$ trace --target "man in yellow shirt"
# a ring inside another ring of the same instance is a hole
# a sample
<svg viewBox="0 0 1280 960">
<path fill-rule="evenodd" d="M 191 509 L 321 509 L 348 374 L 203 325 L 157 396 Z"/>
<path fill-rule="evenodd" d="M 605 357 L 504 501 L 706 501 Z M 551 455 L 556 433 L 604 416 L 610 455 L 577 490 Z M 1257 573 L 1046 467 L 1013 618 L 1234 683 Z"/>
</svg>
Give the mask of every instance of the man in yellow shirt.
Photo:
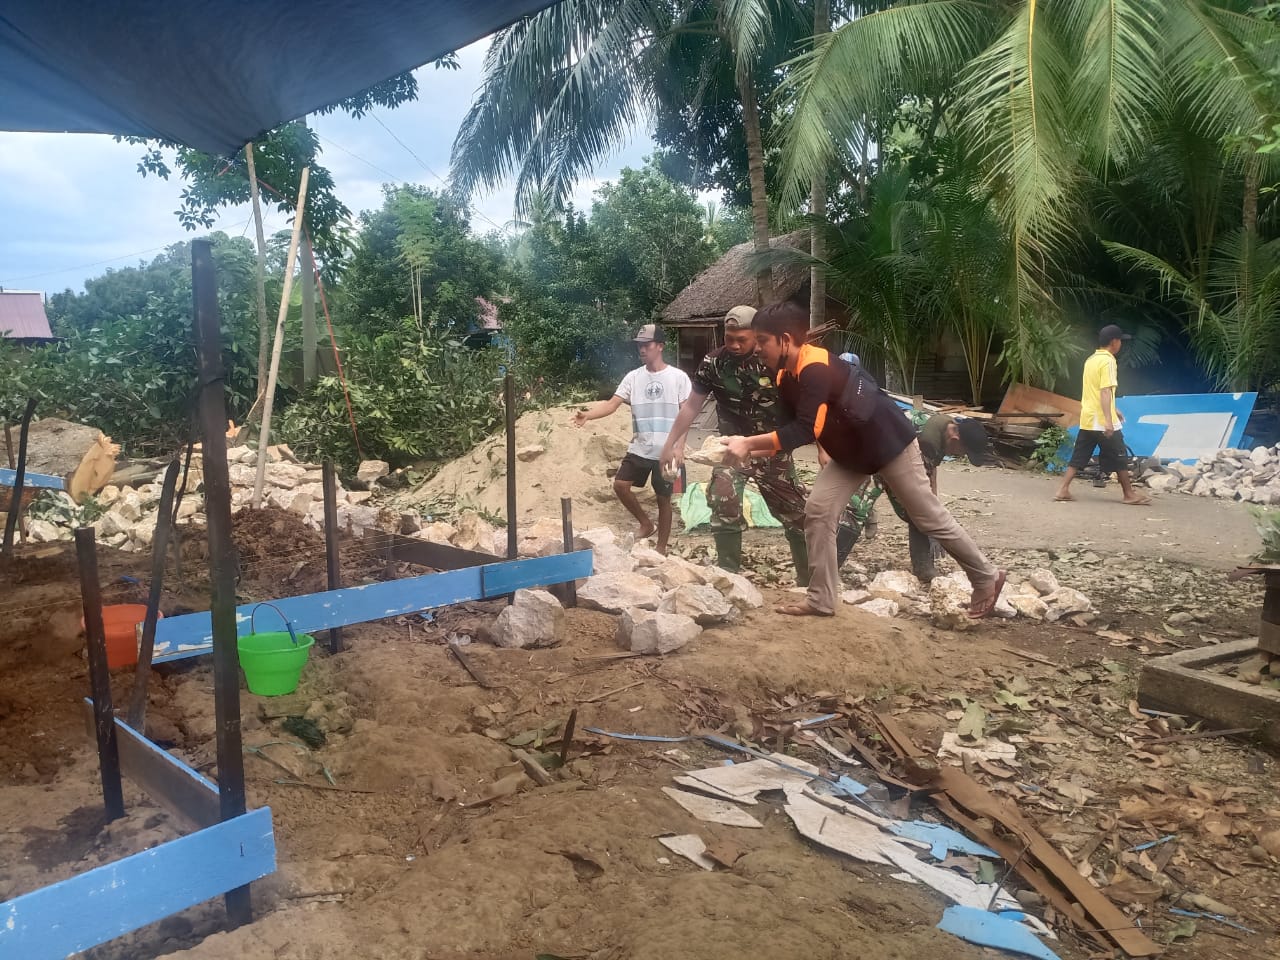
<svg viewBox="0 0 1280 960">
<path fill-rule="evenodd" d="M 1133 339 L 1117 325 L 1108 325 L 1099 330 L 1098 349 L 1084 364 L 1079 433 L 1063 481 L 1055 496 L 1057 501 L 1070 501 L 1074 499 L 1068 488 L 1079 470 L 1087 466 L 1095 450 L 1099 451 L 1100 467 L 1104 475 L 1115 471 L 1121 485 L 1124 504 L 1143 505 L 1151 502 L 1150 497 L 1136 492 L 1131 484 L 1128 466 L 1128 455 L 1121 428 L 1123 417 L 1116 408 L 1115 397 L 1118 382 L 1117 357 L 1124 341 Z"/>
</svg>

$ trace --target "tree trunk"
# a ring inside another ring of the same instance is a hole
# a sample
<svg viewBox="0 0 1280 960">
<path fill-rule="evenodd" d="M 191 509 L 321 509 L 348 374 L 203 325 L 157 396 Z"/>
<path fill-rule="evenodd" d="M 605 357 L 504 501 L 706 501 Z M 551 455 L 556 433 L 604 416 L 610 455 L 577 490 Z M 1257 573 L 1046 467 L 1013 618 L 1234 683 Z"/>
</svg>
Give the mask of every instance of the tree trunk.
<svg viewBox="0 0 1280 960">
<path fill-rule="evenodd" d="M 300 245 L 300 260 L 299 281 L 301 285 L 301 313 L 304 384 L 314 381 L 317 371 L 317 339 L 314 258 L 310 237 L 304 232 Z"/>
<path fill-rule="evenodd" d="M 757 253 L 767 253 L 770 249 L 767 193 L 764 169 L 764 153 L 758 108 L 758 98 L 751 77 L 740 75 L 738 79 L 739 96 L 742 102 L 744 128 L 747 150 L 752 212 L 754 248 Z M 756 273 L 757 307 L 775 301 L 771 269 L 766 268 Z"/>
<path fill-rule="evenodd" d="M 812 179 L 810 211 L 814 221 L 811 227 L 810 254 L 816 260 L 825 259 L 825 238 L 821 221 L 825 220 L 827 209 L 827 193 L 826 170 L 824 166 Z M 814 264 L 810 271 L 810 327 L 815 328 L 826 322 L 826 280 L 825 267 Z M 815 0 L 814 15 L 814 33 L 815 47 L 820 37 L 830 32 L 830 0 Z"/>
<path fill-rule="evenodd" d="M 266 275 L 266 247 L 258 184 L 253 155 L 253 143 L 248 143 L 245 150 L 255 228 L 257 249 L 256 268 L 256 287 L 259 330 L 259 345 L 257 379 L 256 383 L 259 393 L 264 390 L 268 372 L 268 361 L 270 349 L 270 332 L 268 326 L 265 283 Z"/>
<path fill-rule="evenodd" d="M 1256 235 L 1258 216 L 1258 200 L 1260 187 L 1261 163 L 1259 156 L 1255 154 L 1246 159 L 1244 190 L 1242 224 L 1247 235 Z"/>
</svg>

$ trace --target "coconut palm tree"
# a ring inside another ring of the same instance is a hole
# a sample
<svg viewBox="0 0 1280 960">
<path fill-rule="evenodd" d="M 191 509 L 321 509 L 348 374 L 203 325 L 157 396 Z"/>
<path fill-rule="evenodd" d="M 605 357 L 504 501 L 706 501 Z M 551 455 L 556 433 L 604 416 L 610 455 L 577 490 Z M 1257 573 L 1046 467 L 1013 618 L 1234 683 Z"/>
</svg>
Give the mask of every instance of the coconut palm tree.
<svg viewBox="0 0 1280 960">
<path fill-rule="evenodd" d="M 765 176 L 765 150 L 757 91 L 759 71 L 773 68 L 794 50 L 779 27 L 811 29 L 810 18 L 802 17 L 795 0 L 566 0 L 498 32 L 486 56 L 484 84 L 454 139 L 452 181 L 462 195 L 493 187 L 515 173 L 518 206 L 540 189 L 558 199 L 658 110 L 696 111 L 711 86 L 728 82 L 740 105 L 746 145 L 755 247 L 769 250 L 769 213 Z M 767 274 L 762 279 L 761 300 L 769 296 Z"/>
<path fill-rule="evenodd" d="M 1204 367 L 1223 390 L 1269 389 L 1280 383 L 1280 240 L 1260 241 L 1255 232 L 1242 227 L 1220 238 L 1210 255 L 1204 277 L 1186 274 L 1170 263 L 1141 249 L 1112 242 L 1105 243 L 1108 249 L 1123 262 L 1157 277 L 1167 295 L 1183 302 L 1190 311 L 1189 330 L 1192 346 Z"/>
<path fill-rule="evenodd" d="M 1005 354 L 1007 373 L 1022 378 L 1033 368 L 1038 322 L 1053 311 L 1048 279 L 1056 258 L 1076 239 L 1083 185 L 1095 178 L 1109 179 L 1130 169 L 1154 123 L 1175 107 L 1193 128 L 1218 143 L 1266 129 L 1277 111 L 1267 73 L 1277 55 L 1276 27 L 1251 15 L 1252 0 L 903 0 L 847 23 L 798 59 L 780 92 L 789 121 L 782 132 L 784 197 L 797 198 L 809 189 L 814 175 L 837 156 L 844 135 L 863 117 L 888 115 L 903 101 L 943 87 L 954 92 L 946 114 L 948 127 L 967 144 L 1012 243 L 1012 267 L 1004 300 L 1011 316 Z"/>
</svg>

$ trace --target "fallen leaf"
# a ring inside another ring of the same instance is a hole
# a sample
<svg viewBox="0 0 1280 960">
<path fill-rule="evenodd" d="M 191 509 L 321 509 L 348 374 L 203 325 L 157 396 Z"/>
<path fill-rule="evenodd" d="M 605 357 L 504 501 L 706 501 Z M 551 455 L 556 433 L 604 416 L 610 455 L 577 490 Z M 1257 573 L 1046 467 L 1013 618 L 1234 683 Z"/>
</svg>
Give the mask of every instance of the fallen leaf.
<svg viewBox="0 0 1280 960">
<path fill-rule="evenodd" d="M 726 868 L 732 868 L 735 862 L 743 856 L 745 851 L 727 839 L 720 839 L 707 844 L 705 855 Z"/>
<path fill-rule="evenodd" d="M 1184 637 L 1186 632 L 1177 628 L 1166 622 L 1162 625 L 1164 630 L 1171 636 L 1176 637 Z"/>
<path fill-rule="evenodd" d="M 1178 940 L 1192 937 L 1196 932 L 1196 924 L 1194 920 L 1186 917 L 1167 929 L 1163 934 L 1162 938 L 1165 943 L 1171 944 Z"/>
<path fill-rule="evenodd" d="M 1140 904 L 1152 904 L 1164 894 L 1163 888 L 1154 883 L 1134 877 L 1126 877 L 1103 888 L 1103 892 L 1112 899 L 1123 903 Z"/>
<path fill-rule="evenodd" d="M 984 738 L 987 715 L 985 710 L 977 703 L 971 703 L 966 710 L 957 729 L 958 735 L 964 738 L 975 740 L 980 740 Z"/>
<path fill-rule="evenodd" d="M 1015 772 L 993 762 L 982 759 L 978 759 L 978 764 L 979 768 L 990 775 L 1002 779 L 1010 779 L 1017 775 Z"/>
<path fill-rule="evenodd" d="M 1120 632 L 1107 629 L 1103 629 L 1095 632 L 1096 636 L 1102 639 L 1110 641 L 1114 643 L 1128 643 L 1136 638 L 1127 633 Z"/>
<path fill-rule="evenodd" d="M 952 710 L 946 712 L 945 719 L 952 722 L 956 722 L 962 720 L 966 713 L 962 710 Z"/>
<path fill-rule="evenodd" d="M 1001 690 L 996 693 L 994 698 L 996 702 L 1002 705 L 1013 707 L 1021 711 L 1028 712 L 1032 711 L 1032 706 L 1026 697 L 1018 696 L 1007 690 Z"/>
</svg>

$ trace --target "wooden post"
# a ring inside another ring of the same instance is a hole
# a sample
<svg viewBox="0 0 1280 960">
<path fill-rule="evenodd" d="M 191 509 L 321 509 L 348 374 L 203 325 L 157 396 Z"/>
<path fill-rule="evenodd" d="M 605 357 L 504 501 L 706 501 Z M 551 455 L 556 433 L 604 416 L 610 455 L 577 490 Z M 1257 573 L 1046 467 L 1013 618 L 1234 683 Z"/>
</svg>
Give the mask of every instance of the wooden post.
<svg viewBox="0 0 1280 960">
<path fill-rule="evenodd" d="M 252 501 L 254 509 L 260 508 L 265 479 L 273 402 L 283 344 L 283 333 L 292 291 L 294 270 L 302 227 L 309 173 L 309 166 L 302 169 L 298 198 L 295 210 L 295 221 L 286 260 L 281 303 L 278 314 L 266 389 L 262 395 L 262 423 L 259 435 L 257 470 Z M 225 422 L 221 432 L 220 449 L 225 450 Z"/>
<path fill-rule="evenodd" d="M 516 404 L 514 392 L 514 376 L 508 372 L 504 379 L 504 392 L 506 443 L 506 507 L 508 559 L 513 560 L 517 558 L 518 550 L 516 473 L 516 442 L 515 438 Z"/>
<path fill-rule="evenodd" d="M 135 676 L 126 723 L 140 733 L 144 733 L 147 692 L 153 654 L 156 628 L 163 585 L 169 534 L 172 524 L 173 503 L 178 480 L 180 461 L 176 458 L 170 462 L 165 472 L 153 536 L 151 575 L 146 613 L 143 625 Z"/>
<path fill-rule="evenodd" d="M 181 482 L 178 486 L 172 510 L 170 531 L 173 554 L 173 567 L 176 578 L 181 582 L 183 574 L 181 550 L 182 546 L 181 534 L 178 528 L 178 520 L 182 501 L 186 494 L 190 467 L 193 456 L 195 441 L 190 439 L 187 444 Z"/>
<path fill-rule="evenodd" d="M 22 493 L 25 476 L 28 441 L 30 423 L 36 407 L 37 399 L 33 397 L 28 399 L 20 426 L 19 445 L 15 471 L 14 485 L 3 538 L 2 553 L 11 554 L 14 535 L 22 505 Z"/>
<path fill-rule="evenodd" d="M 333 463 L 327 460 L 322 463 L 323 494 L 328 590 L 335 590 L 341 587 L 341 576 L 338 523 L 337 524 L 336 475 Z M 341 629 L 336 627 L 329 630 L 329 645 L 331 653 L 339 653 L 343 648 Z"/>
<path fill-rule="evenodd" d="M 574 550 L 574 537 L 572 515 L 572 499 L 568 497 L 561 497 L 563 546 L 564 552 L 568 553 Z M 577 607 L 576 581 L 569 580 L 564 585 L 567 601 L 567 606 Z"/>
<path fill-rule="evenodd" d="M 212 592 L 211 609 L 215 702 L 215 718 L 220 811 L 224 822 L 247 812 L 241 730 L 235 584 L 237 561 L 232 535 L 230 482 L 226 451 L 226 406 L 217 293 L 211 243 L 199 238 L 191 242 L 194 315 L 199 363 L 199 412 L 202 431 L 202 455 Z M 237 927 L 253 919 L 248 885 L 231 890 L 224 896 L 229 919 Z M 265 445 L 260 444 L 260 458 L 266 459 Z"/>
<path fill-rule="evenodd" d="M 74 531 L 81 586 L 95 729 L 105 810 L 108 821 L 124 817 L 121 773 L 113 710 L 97 562 L 95 532 L 92 527 L 82 527 Z"/>
</svg>

